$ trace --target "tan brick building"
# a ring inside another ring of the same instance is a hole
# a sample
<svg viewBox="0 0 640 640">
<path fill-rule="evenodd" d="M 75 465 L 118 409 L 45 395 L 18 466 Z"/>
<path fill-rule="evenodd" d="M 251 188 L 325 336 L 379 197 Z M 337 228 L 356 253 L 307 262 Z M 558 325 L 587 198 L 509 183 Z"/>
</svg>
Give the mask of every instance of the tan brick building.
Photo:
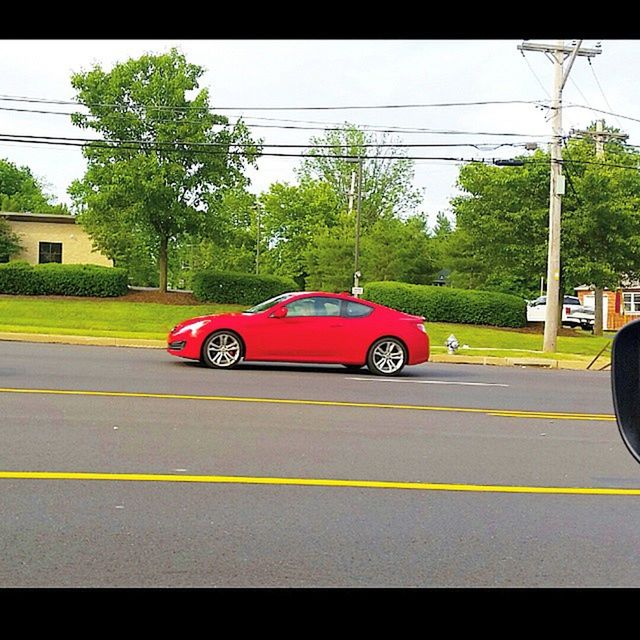
<svg viewBox="0 0 640 640">
<path fill-rule="evenodd" d="M 93 249 L 91 239 L 88 235 L 76 221 L 75 217 L 67 215 L 51 215 L 45 214 L 0 212 L 1 216 L 8 222 L 12 230 L 19 236 L 23 249 L 20 254 L 13 255 L 10 260 L 23 260 L 33 264 L 49 262 L 57 262 L 67 264 L 93 264 L 103 266 L 113 266 L 113 262 L 102 254 Z"/>
</svg>

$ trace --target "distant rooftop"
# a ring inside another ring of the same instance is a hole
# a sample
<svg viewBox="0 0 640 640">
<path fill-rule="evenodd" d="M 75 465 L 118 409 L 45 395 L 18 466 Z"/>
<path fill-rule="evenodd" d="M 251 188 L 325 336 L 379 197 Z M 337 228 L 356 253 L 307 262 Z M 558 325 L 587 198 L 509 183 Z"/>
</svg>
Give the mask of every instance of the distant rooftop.
<svg viewBox="0 0 640 640">
<path fill-rule="evenodd" d="M 0 216 L 12 221 L 35 222 L 55 223 L 68 224 L 76 224 L 76 217 L 71 215 L 34 213 L 28 212 L 0 212 Z"/>
</svg>

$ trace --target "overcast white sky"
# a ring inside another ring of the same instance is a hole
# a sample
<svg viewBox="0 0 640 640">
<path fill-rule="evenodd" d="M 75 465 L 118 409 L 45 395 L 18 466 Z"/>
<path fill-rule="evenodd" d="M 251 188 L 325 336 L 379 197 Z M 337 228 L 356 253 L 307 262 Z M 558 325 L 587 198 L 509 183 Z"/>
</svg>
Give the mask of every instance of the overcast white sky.
<svg viewBox="0 0 640 640">
<path fill-rule="evenodd" d="M 315 111 L 244 111 L 248 107 L 372 105 L 507 100 L 549 100 L 554 68 L 544 54 L 528 52 L 525 58 L 517 48 L 518 40 L 77 40 L 1 40 L 0 45 L 0 96 L 22 96 L 67 100 L 75 98 L 69 80 L 71 73 L 99 64 L 105 69 L 146 52 L 161 53 L 176 45 L 190 61 L 207 69 L 201 83 L 210 89 L 213 107 L 231 116 L 244 115 L 248 124 L 306 124 L 310 121 L 445 130 L 525 134 L 522 138 L 424 133 L 398 134 L 405 143 L 481 143 L 490 145 L 530 141 L 547 142 L 551 129 L 546 110 L 532 105 L 500 105 L 398 109 Z M 640 119 L 640 83 L 636 80 L 640 62 L 640 40 L 602 40 L 602 53 L 593 59 L 591 68 L 586 58 L 577 58 L 564 92 L 563 131 L 584 127 L 600 116 L 629 134 L 629 143 L 640 145 L 640 122 L 568 106 L 575 103 Z M 84 175 L 85 162 L 78 147 L 65 148 L 0 142 L 0 156 L 28 167 L 45 182 L 58 201 L 69 202 L 66 191 L 71 181 Z M 450 198 L 454 195 L 458 164 L 441 161 L 416 161 L 415 184 L 424 194 L 422 209 L 433 216 L 448 209 Z M 67 116 L 0 111 L 0 133 L 81 137 L 87 133 L 73 126 Z M 300 159 L 261 158 L 258 171 L 251 171 L 252 191 L 264 191 L 273 181 L 295 181 L 294 170 Z M 504 147 L 495 150 L 457 147 L 410 149 L 412 155 L 464 158 L 509 157 L 522 152 L 522 147 Z M 269 143 L 306 144 L 317 131 L 255 127 L 254 135 Z M 2 101 L 0 107 L 40 108 L 36 105 Z M 291 123 L 256 119 L 260 117 L 296 120 Z M 583 47 L 595 47 L 597 40 L 584 40 Z M 49 105 L 43 109 L 64 109 Z"/>
</svg>

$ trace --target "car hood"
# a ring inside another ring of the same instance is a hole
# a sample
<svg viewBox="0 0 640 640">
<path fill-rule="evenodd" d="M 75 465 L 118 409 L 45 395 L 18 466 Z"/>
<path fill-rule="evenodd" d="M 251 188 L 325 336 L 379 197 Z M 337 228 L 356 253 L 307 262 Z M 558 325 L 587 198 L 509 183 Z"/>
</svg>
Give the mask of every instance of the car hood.
<svg viewBox="0 0 640 640">
<path fill-rule="evenodd" d="M 190 324 L 203 321 L 210 321 L 222 319 L 230 317 L 237 317 L 245 315 L 241 312 L 229 312 L 231 313 L 215 314 L 205 315 L 193 317 L 184 320 L 179 323 L 172 329 L 172 333 L 177 331 Z"/>
</svg>

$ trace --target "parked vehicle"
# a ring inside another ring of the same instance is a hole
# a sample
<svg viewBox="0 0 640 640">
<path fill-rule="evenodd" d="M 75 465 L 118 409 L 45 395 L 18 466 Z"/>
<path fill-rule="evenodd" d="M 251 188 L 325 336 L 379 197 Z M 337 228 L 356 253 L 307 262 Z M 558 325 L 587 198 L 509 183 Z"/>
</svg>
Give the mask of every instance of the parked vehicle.
<svg viewBox="0 0 640 640">
<path fill-rule="evenodd" d="M 566 326 L 577 327 L 579 326 L 585 330 L 593 327 L 595 320 L 595 312 L 593 308 L 584 306 L 580 302 L 579 298 L 572 296 L 564 296 L 562 312 L 562 324 Z M 528 301 L 527 308 L 527 322 L 544 322 L 546 314 L 546 296 L 542 296 L 532 301 Z"/>
<path fill-rule="evenodd" d="M 231 369 L 241 361 L 273 361 L 341 364 L 355 371 L 365 366 L 374 374 L 392 376 L 399 374 L 405 366 L 423 363 L 429 359 L 429 343 L 422 317 L 408 314 L 345 294 L 333 294 L 322 292 L 298 292 L 283 294 L 259 304 L 245 312 L 197 317 L 181 322 L 168 335 L 168 352 L 172 355 L 200 361 L 207 366 L 216 369 Z"/>
</svg>

